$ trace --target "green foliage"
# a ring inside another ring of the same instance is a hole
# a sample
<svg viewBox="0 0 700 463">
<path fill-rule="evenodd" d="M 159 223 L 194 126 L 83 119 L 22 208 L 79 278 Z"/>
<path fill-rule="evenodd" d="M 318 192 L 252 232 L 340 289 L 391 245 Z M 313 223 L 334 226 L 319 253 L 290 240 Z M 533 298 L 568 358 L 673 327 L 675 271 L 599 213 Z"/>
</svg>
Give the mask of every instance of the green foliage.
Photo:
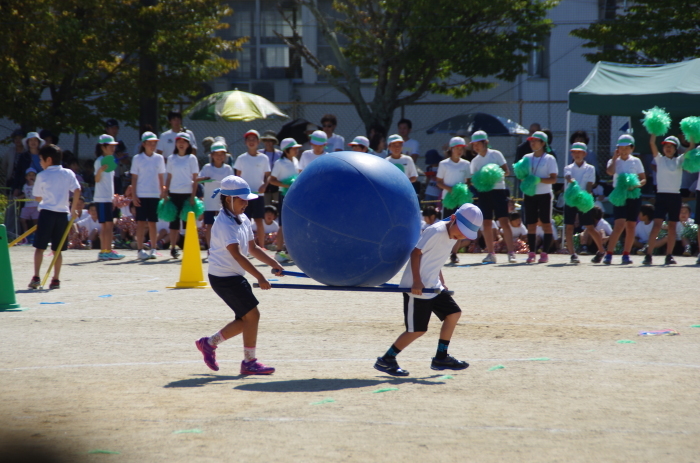
<svg viewBox="0 0 700 463">
<path fill-rule="evenodd" d="M 522 71 L 529 55 L 550 32 L 553 24 L 545 16 L 560 0 L 471 0 L 466 5 L 449 0 L 413 0 L 409 3 L 396 0 L 334 0 L 333 6 L 338 15 L 333 21 L 323 15 L 312 0 L 294 0 L 297 4 L 306 6 L 315 17 L 320 31 L 332 49 L 337 65 L 322 62 L 305 47 L 299 26 L 292 38 L 280 37 L 297 50 L 318 73 L 327 77 L 330 83 L 350 99 L 368 129 L 374 122 L 389 128 L 394 110 L 403 105 L 412 103 L 428 93 L 436 93 L 463 97 L 473 92 L 493 87 L 492 77 L 512 82 Z M 361 81 L 365 78 L 375 79 L 374 99 L 367 102 L 361 92 Z"/>
<path fill-rule="evenodd" d="M 443 204 L 445 208 L 449 209 L 453 209 L 461 207 L 464 204 L 473 202 L 473 195 L 466 184 L 462 183 L 458 183 L 452 187 L 451 191 L 447 193 L 443 199 Z"/>
<path fill-rule="evenodd" d="M 570 35 L 587 40 L 583 47 L 596 49 L 594 53 L 583 54 L 589 62 L 606 61 L 635 64 L 659 64 L 678 62 L 697 57 L 697 52 L 700 47 L 700 10 L 696 1 L 688 0 L 638 0 L 631 3 L 626 11 L 619 12 L 614 20 L 600 21 L 587 27 L 573 30 Z"/>
<path fill-rule="evenodd" d="M 494 188 L 495 184 L 503 180 L 504 176 L 504 172 L 502 168 L 496 164 L 492 163 L 485 165 L 472 176 L 472 183 L 477 190 L 481 192 L 486 192 L 490 191 Z"/>
<path fill-rule="evenodd" d="M 642 112 L 644 113 L 643 124 L 649 133 L 656 136 L 662 136 L 667 133 L 671 123 L 671 116 L 663 109 L 656 106 L 653 108 Z"/>
<path fill-rule="evenodd" d="M 0 86 L 0 114 L 30 129 L 39 126 L 59 132 L 74 131 L 95 134 L 102 132 L 104 119 L 110 117 L 135 123 L 139 115 L 139 79 L 140 57 L 148 57 L 155 61 L 156 69 L 147 81 L 157 89 L 160 101 L 172 101 L 192 96 L 200 90 L 200 84 L 235 67 L 236 62 L 222 57 L 227 51 L 235 50 L 244 41 L 230 42 L 215 36 L 215 31 L 228 26 L 219 21 L 231 11 L 219 0 L 193 0 L 161 1 L 152 6 L 143 6 L 140 0 L 101 1 L 97 0 L 7 0 L 0 3 L 0 15 L 3 19 L 3 39 L 0 43 L 0 71 L 4 85 Z"/>
</svg>

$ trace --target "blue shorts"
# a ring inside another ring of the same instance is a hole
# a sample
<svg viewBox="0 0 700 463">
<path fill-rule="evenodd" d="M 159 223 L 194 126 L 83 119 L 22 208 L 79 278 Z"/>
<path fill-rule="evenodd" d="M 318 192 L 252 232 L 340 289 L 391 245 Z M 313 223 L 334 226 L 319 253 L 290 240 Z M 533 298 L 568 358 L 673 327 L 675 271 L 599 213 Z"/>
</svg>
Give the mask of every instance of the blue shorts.
<svg viewBox="0 0 700 463">
<path fill-rule="evenodd" d="M 114 218 L 114 208 L 112 202 L 107 202 L 103 203 L 99 202 L 94 204 L 98 207 L 97 208 L 98 222 L 101 223 L 112 222 Z"/>
</svg>

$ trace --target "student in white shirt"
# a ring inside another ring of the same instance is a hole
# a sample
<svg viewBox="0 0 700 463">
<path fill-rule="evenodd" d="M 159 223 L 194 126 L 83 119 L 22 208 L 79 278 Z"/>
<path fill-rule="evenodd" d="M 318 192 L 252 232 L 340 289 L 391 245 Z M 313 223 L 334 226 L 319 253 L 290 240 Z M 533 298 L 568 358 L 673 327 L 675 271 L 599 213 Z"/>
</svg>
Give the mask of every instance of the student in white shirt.
<svg viewBox="0 0 700 463">
<path fill-rule="evenodd" d="M 175 153 L 176 147 L 176 139 L 179 133 L 184 132 L 188 134 L 192 148 L 192 154 L 197 155 L 197 145 L 195 137 L 191 130 L 184 130 L 182 124 L 182 115 L 180 111 L 175 111 L 171 110 L 168 114 L 168 121 L 171 125 L 171 129 L 161 134 L 161 135 L 156 148 L 156 152 L 163 155 L 165 159 L 170 155 Z"/>
<path fill-rule="evenodd" d="M 603 211 L 601 207 L 596 205 L 591 211 L 593 222 L 596 224 L 595 227 L 601 238 L 602 247 L 596 248 L 596 253 L 604 252 L 605 247 L 607 244 L 608 238 L 612 232 L 612 227 L 603 217 Z M 590 253 L 588 247 L 595 243 L 586 228 L 580 235 L 581 255 L 587 255 Z"/>
<path fill-rule="evenodd" d="M 419 142 L 415 139 L 409 137 L 412 130 L 412 121 L 408 119 L 404 118 L 397 123 L 398 133 L 402 138 L 404 140 L 403 149 L 404 154 L 408 155 L 413 159 L 414 163 L 418 163 L 418 159 L 421 155 Z"/>
<path fill-rule="evenodd" d="M 168 156 L 166 168 L 165 183 L 169 199 L 175 206 L 177 211 L 176 218 L 169 225 L 170 232 L 171 258 L 178 258 L 180 254 L 177 248 L 181 226 L 180 214 L 186 202 L 189 201 L 190 205 L 194 206 L 198 186 L 197 179 L 199 172 L 199 166 L 191 144 L 189 134 L 182 132 L 177 134 L 175 153 Z M 182 222 L 182 229 L 186 226 L 186 222 Z"/>
<path fill-rule="evenodd" d="M 351 147 L 351 151 L 360 152 L 374 154 L 376 153 L 370 153 L 370 147 L 369 138 L 362 136 L 357 136 L 347 145 Z"/>
<path fill-rule="evenodd" d="M 390 155 L 384 158 L 389 162 L 397 166 L 407 177 L 411 183 L 415 182 L 418 176 L 414 161 L 411 157 L 404 154 L 402 154 L 404 140 L 400 135 L 395 134 L 388 137 L 387 143 Z"/>
<path fill-rule="evenodd" d="M 633 247 L 639 249 L 638 254 L 646 254 L 647 250 L 651 247 L 650 242 L 651 233 L 654 225 L 653 220 L 655 208 L 653 204 L 643 204 L 640 208 L 638 219 L 639 219 L 635 227 Z M 666 237 L 662 240 L 656 240 L 656 247 L 662 246 L 665 242 Z"/>
<path fill-rule="evenodd" d="M 312 133 L 309 137 L 309 141 L 313 149 L 304 151 L 301 155 L 299 162 L 299 173 L 303 170 L 313 161 L 325 154 L 325 149 L 327 142 L 327 136 L 323 131 L 317 130 Z"/>
<path fill-rule="evenodd" d="M 274 258 L 279 262 L 284 262 L 290 260 L 289 256 L 286 252 L 284 241 L 282 215 L 284 199 L 291 184 L 287 182 L 296 178 L 299 171 L 299 164 L 297 160 L 297 154 L 299 149 L 302 145 L 298 144 L 293 138 L 285 138 L 280 144 L 283 154 L 281 158 L 275 162 L 269 180 L 270 184 L 280 187 L 280 192 L 277 209 L 279 228 L 276 239 L 277 251 Z"/>
<path fill-rule="evenodd" d="M 144 132 L 141 137 L 142 143 L 142 152 L 134 157 L 130 171 L 132 178 L 132 201 L 136 209 L 137 235 L 136 239 L 138 252 L 137 257 L 142 260 L 157 258 L 156 253 L 157 230 L 155 225 L 158 221 L 157 209 L 159 200 L 167 198 L 167 192 L 164 178 L 166 170 L 163 156 L 155 152 L 158 140 L 157 136 L 152 132 Z M 150 254 L 144 248 L 144 240 L 147 227 L 151 244 Z"/>
<path fill-rule="evenodd" d="M 198 182 L 203 183 L 205 212 L 204 214 L 205 239 L 208 248 L 210 246 L 211 236 L 211 229 L 220 209 L 220 202 L 213 198 L 214 190 L 220 188 L 221 182 L 225 177 L 234 174 L 232 167 L 225 163 L 227 156 L 226 146 L 220 142 L 216 142 L 211 145 L 210 154 L 210 162 L 203 167 L 199 175 Z"/>
<path fill-rule="evenodd" d="M 441 197 L 443 201 L 448 193 L 451 192 L 453 187 L 459 183 L 466 184 L 471 176 L 470 162 L 462 158 L 466 151 L 466 143 L 464 139 L 460 137 L 453 137 L 449 143 L 449 157 L 443 160 L 439 163 L 436 177 L 436 185 L 442 190 Z M 450 256 L 451 263 L 459 263 L 459 259 L 457 255 L 457 251 L 460 247 L 460 243 L 458 240 Z M 443 202 L 443 217 L 451 216 L 455 212 L 457 208 L 451 209 L 446 208 Z"/>
<path fill-rule="evenodd" d="M 622 265 L 632 264 L 630 253 L 634 243 L 635 229 L 641 205 L 641 198 L 636 199 L 628 199 L 624 205 L 614 207 L 614 227 L 608 243 L 607 252 L 602 262 L 607 265 L 612 264 L 612 258 L 615 247 L 624 229 L 625 239 L 622 258 Z M 633 173 L 638 175 L 640 182 L 639 189 L 646 183 L 646 177 L 642 163 L 638 158 L 632 155 L 635 141 L 631 135 L 625 133 L 619 137 L 614 155 L 608 162 L 606 173 L 613 176 L 613 188 L 617 185 L 618 174 Z"/>
<path fill-rule="evenodd" d="M 117 253 L 112 249 L 114 220 L 115 216 L 113 203 L 114 197 L 114 179 L 115 173 L 114 169 L 108 172 L 110 165 L 106 160 L 107 156 L 112 156 L 112 162 L 115 162 L 113 157 L 118 143 L 111 135 L 104 134 L 99 137 L 96 147 L 96 159 L 94 163 L 95 181 L 95 189 L 93 199 L 93 203 L 96 208 L 98 221 L 101 225 L 100 236 L 99 241 L 102 249 L 98 255 L 98 261 L 117 260 L 123 259 L 125 256 Z M 94 242 L 94 238 L 89 238 Z"/>
<path fill-rule="evenodd" d="M 257 226 L 257 234 L 258 242 L 262 247 L 264 244 L 264 233 L 263 229 L 264 209 L 265 205 L 264 200 L 264 195 L 268 182 L 268 178 L 271 172 L 268 157 L 258 152 L 259 140 L 259 133 L 254 130 L 249 130 L 244 136 L 247 152 L 240 155 L 236 160 L 233 167 L 235 175 L 241 177 L 252 187 L 254 192 L 259 192 L 261 196 L 249 202 L 247 206 L 247 216 L 255 222 Z"/>
</svg>

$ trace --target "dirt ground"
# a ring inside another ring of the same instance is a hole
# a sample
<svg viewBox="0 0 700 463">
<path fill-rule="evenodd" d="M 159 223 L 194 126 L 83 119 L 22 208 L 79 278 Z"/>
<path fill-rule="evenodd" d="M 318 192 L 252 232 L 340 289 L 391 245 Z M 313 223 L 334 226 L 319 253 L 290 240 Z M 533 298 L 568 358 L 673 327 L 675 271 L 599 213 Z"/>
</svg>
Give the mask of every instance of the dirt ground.
<svg viewBox="0 0 700 463">
<path fill-rule="evenodd" d="M 434 317 L 428 334 L 399 355 L 400 364 L 412 374 L 398 380 L 372 369 L 375 358 L 385 352 L 403 328 L 401 295 L 393 294 L 284 290 L 257 291 L 262 314 L 257 356 L 278 370 L 270 377 L 240 377 L 242 339 L 230 339 L 217 350 L 221 371 L 214 373 L 204 365 L 193 341 L 214 333 L 232 318 L 232 314 L 211 289 L 166 289 L 179 279 L 180 263 L 166 258 L 140 263 L 131 251 L 123 262 L 97 263 L 97 251 L 66 251 L 60 291 L 27 291 L 34 248 L 16 247 L 10 250 L 17 299 L 27 310 L 0 313 L 0 449 L 11 443 L 56 450 L 72 461 L 171 462 L 341 461 L 346 462 L 440 461 L 627 462 L 700 462 L 700 326 L 700 269 L 693 258 L 679 257 L 677 267 L 641 267 L 639 257 L 633 266 L 567 265 L 567 256 L 552 255 L 549 265 L 479 264 L 483 255 L 461 255 L 462 265 L 444 267 L 445 280 L 464 311 L 449 351 L 472 365 L 465 371 L 443 374 L 428 368 L 437 343 L 438 323 Z M 677 329 L 679 336 L 641 337 L 639 331 Z M 284 277 L 283 283 L 309 283 L 299 278 Z"/>
</svg>

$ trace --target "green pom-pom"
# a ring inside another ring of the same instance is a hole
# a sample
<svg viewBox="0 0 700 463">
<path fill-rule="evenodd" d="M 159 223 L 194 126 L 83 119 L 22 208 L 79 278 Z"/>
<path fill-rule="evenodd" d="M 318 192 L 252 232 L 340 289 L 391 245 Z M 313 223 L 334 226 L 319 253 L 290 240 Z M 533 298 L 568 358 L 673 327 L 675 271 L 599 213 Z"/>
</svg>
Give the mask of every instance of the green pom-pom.
<svg viewBox="0 0 700 463">
<path fill-rule="evenodd" d="M 177 219 L 177 208 L 172 202 L 169 198 L 167 199 L 161 199 L 158 204 L 157 209 L 157 213 L 159 220 L 167 222 L 171 222 Z"/>
<path fill-rule="evenodd" d="M 473 200 L 473 195 L 467 186 L 463 183 L 458 183 L 452 187 L 452 191 L 446 194 L 443 200 L 443 206 L 448 209 L 455 209 L 461 206 L 466 203 L 471 203 Z"/>
<path fill-rule="evenodd" d="M 284 184 L 289 184 L 291 188 L 292 183 L 293 184 L 297 177 L 297 175 L 293 175 L 285 179 L 279 181 Z M 280 190 L 280 194 L 284 196 L 286 195 L 289 189 L 290 188 L 281 187 Z"/>
<path fill-rule="evenodd" d="M 627 200 L 627 194 L 626 190 L 621 188 L 615 187 L 608 197 L 609 202 L 617 207 L 624 206 Z"/>
<path fill-rule="evenodd" d="M 609 201 L 615 206 L 620 207 L 624 205 L 627 199 L 637 199 L 641 197 L 640 181 L 638 175 L 633 173 L 624 173 L 618 175 L 616 186 L 613 191 L 609 196 Z"/>
<path fill-rule="evenodd" d="M 521 181 L 520 187 L 522 191 L 525 195 L 532 196 L 536 195 L 536 189 L 537 185 L 541 182 L 541 178 L 530 173 L 526 178 Z"/>
<path fill-rule="evenodd" d="M 186 200 L 181 211 L 180 215 L 180 219 L 186 222 L 189 211 L 193 211 L 195 215 L 195 219 L 196 219 L 203 214 L 205 210 L 205 206 L 203 202 L 199 198 L 195 198 L 195 205 L 193 206 L 191 205 L 189 200 Z"/>
<path fill-rule="evenodd" d="M 530 163 L 529 158 L 524 157 L 513 165 L 514 169 L 515 176 L 520 180 L 524 180 L 530 173 Z"/>
<path fill-rule="evenodd" d="M 700 149 L 696 148 L 689 151 L 684 154 L 683 169 L 689 172 L 694 173 L 700 172 Z"/>
<path fill-rule="evenodd" d="M 504 172 L 501 167 L 494 163 L 490 163 L 485 165 L 472 176 L 472 183 L 477 190 L 481 192 L 487 192 L 493 190 L 495 184 L 503 180 L 504 176 Z"/>
<path fill-rule="evenodd" d="M 671 123 L 671 116 L 663 109 L 655 106 L 655 107 L 646 111 L 642 111 L 645 115 L 642 121 L 643 124 L 649 133 L 656 136 L 662 136 L 667 133 Z"/>
<path fill-rule="evenodd" d="M 685 118 L 681 120 L 680 125 L 682 131 L 684 135 L 687 140 L 693 143 L 700 143 L 700 117 L 691 116 Z"/>
<path fill-rule="evenodd" d="M 566 190 L 564 199 L 566 204 L 571 207 L 575 207 L 585 214 L 594 207 L 594 199 L 592 195 L 581 188 L 575 180 L 569 184 Z"/>
</svg>

